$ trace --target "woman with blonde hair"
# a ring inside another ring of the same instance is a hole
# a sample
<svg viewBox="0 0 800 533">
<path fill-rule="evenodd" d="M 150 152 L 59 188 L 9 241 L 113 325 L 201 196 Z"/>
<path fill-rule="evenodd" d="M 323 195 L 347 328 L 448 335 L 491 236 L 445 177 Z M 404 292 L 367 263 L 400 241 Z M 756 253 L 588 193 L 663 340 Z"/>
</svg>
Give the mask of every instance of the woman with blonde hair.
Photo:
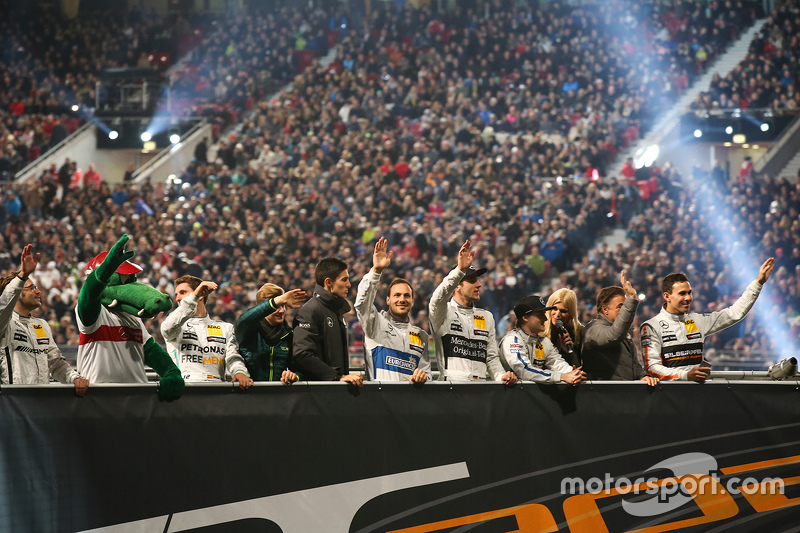
<svg viewBox="0 0 800 533">
<path fill-rule="evenodd" d="M 580 354 L 583 326 L 578 319 L 577 306 L 577 300 L 575 292 L 567 288 L 561 288 L 554 292 L 549 298 L 547 302 L 548 307 L 554 306 L 556 308 L 546 312 L 548 319 L 542 336 L 549 338 L 565 360 L 570 364 L 576 366 L 581 366 Z M 557 327 L 557 321 L 561 321 L 562 328 Z"/>
</svg>

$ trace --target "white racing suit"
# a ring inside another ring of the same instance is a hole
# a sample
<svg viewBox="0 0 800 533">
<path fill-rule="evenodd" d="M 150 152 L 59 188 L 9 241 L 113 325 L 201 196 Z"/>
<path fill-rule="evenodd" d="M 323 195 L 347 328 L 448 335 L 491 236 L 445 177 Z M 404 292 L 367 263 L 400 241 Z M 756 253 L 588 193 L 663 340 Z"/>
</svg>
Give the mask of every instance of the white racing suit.
<svg viewBox="0 0 800 533">
<path fill-rule="evenodd" d="M 161 331 L 166 341 L 168 354 L 172 357 L 184 380 L 188 382 L 225 381 L 226 368 L 231 377 L 241 373 L 249 376 L 243 357 L 239 353 L 233 325 L 226 322 L 213 320 L 206 316 L 194 317 L 198 302 L 196 295 L 192 294 L 182 299 L 178 307 L 161 323 Z"/>
<path fill-rule="evenodd" d="M 11 358 L 10 346 L 13 333 L 12 318 L 15 306 L 24 286 L 26 281 L 19 278 L 19 276 L 15 276 L 5 287 L 0 295 L 0 383 L 8 384 L 10 380 L 8 373 L 8 363 Z"/>
<path fill-rule="evenodd" d="M 660 313 L 642 324 L 641 329 L 641 343 L 648 374 L 666 380 L 687 380 L 689 370 L 703 362 L 703 346 L 705 337 L 728 327 L 742 320 L 753 306 L 762 288 L 762 284 L 754 280 L 745 290 L 741 297 L 730 307 L 711 313 L 704 314 L 696 313 L 674 314 L 667 312 L 663 307 Z"/>
<path fill-rule="evenodd" d="M 50 376 L 62 383 L 73 383 L 75 379 L 81 377 L 78 372 L 71 367 L 56 344 L 49 326 L 45 320 L 29 316 L 23 316 L 14 311 L 10 326 L 9 352 L 11 356 L 11 362 L 9 374 L 10 382 L 14 384 L 49 384 Z"/>
<path fill-rule="evenodd" d="M 572 366 L 565 361 L 559 352 L 548 338 L 530 335 L 518 327 L 504 335 L 500 343 L 501 361 L 504 367 L 514 372 L 519 379 L 543 383 L 557 383 L 561 381 L 562 374 L 573 370 Z"/>
<path fill-rule="evenodd" d="M 496 381 L 500 381 L 505 372 L 499 359 L 494 318 L 489 311 L 475 307 L 468 308 L 461 306 L 451 299 L 456 288 L 466 274 L 456 267 L 444 279 L 432 295 L 429 306 L 431 326 L 436 343 L 436 354 L 440 372 L 439 380 L 460 381 L 486 380 L 487 376 Z"/>
<path fill-rule="evenodd" d="M 379 312 L 374 305 L 374 301 L 380 279 L 380 275 L 371 270 L 360 281 L 354 306 L 364 331 L 364 343 L 366 350 L 367 378 L 371 380 L 400 381 L 410 381 L 412 373 L 418 368 L 426 373 L 431 379 L 431 364 L 428 349 L 429 342 L 428 333 L 418 327 L 396 319 L 386 311 Z"/>
</svg>

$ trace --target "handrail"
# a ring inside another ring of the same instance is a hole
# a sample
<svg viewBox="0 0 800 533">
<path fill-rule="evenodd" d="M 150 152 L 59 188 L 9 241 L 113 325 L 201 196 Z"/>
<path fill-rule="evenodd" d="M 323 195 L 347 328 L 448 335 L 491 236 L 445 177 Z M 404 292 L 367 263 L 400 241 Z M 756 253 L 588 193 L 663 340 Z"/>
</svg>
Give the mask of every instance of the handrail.
<svg viewBox="0 0 800 533">
<path fill-rule="evenodd" d="M 491 386 L 512 388 L 517 387 L 541 386 L 548 387 L 552 386 L 573 387 L 567 383 L 556 384 L 546 383 L 542 384 L 530 381 L 522 381 L 510 387 L 501 382 L 491 381 L 465 381 L 461 382 L 432 380 L 425 383 L 421 387 L 451 387 L 455 385 L 462 387 L 484 387 Z M 771 384 L 797 387 L 800 383 L 798 376 L 779 381 L 748 377 L 738 373 L 728 375 L 713 377 L 705 382 L 705 386 L 735 383 L 754 385 L 753 381 L 759 381 L 758 385 Z M 250 388 L 283 387 L 308 389 L 310 387 L 353 387 L 341 381 L 303 381 L 288 385 L 278 382 L 254 382 Z M 151 382 L 149 383 L 95 383 L 90 385 L 89 390 L 96 389 L 157 389 L 159 383 Z M 73 384 L 50 383 L 46 385 L 16 384 L 2 384 L 2 390 L 43 390 L 61 388 L 68 390 L 75 389 Z M 229 390 L 239 388 L 238 383 L 226 382 L 224 383 L 186 383 L 186 389 L 220 389 Z M 649 386 L 644 381 L 603 381 L 589 380 L 582 387 L 589 385 L 593 388 L 605 386 Z M 408 382 L 382 381 L 364 381 L 363 387 L 408 387 L 413 386 Z M 660 381 L 657 387 L 672 386 L 698 386 L 694 381 Z"/>
<path fill-rule="evenodd" d="M 135 182 L 141 181 L 140 176 L 153 170 L 164 160 L 169 157 L 170 154 L 174 152 L 175 147 L 181 143 L 175 145 L 171 145 L 163 149 L 154 157 L 146 163 L 134 171 L 132 177 L 132 181 Z M 198 131 L 208 123 L 208 118 L 203 118 L 196 123 L 192 128 L 182 135 L 182 139 L 187 139 Z"/>
<path fill-rule="evenodd" d="M 56 145 L 48 150 L 15 174 L 14 181 L 23 182 L 31 177 L 25 173 L 33 173 L 34 167 L 40 165 L 43 159 L 59 150 L 68 144 L 87 129 L 92 126 L 95 126 L 94 120 L 88 120 L 83 125 Z"/>
</svg>

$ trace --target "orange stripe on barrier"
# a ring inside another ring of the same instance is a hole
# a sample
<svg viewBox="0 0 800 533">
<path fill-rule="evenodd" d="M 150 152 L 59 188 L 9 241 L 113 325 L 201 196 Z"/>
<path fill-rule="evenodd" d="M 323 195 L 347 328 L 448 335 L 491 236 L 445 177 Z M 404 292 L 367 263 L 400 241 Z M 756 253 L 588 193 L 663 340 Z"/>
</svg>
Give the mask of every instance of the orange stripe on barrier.
<svg viewBox="0 0 800 533">
<path fill-rule="evenodd" d="M 472 524 L 476 524 L 487 521 L 508 516 L 515 516 L 519 530 L 509 530 L 509 533 L 515 531 L 529 533 L 549 533 L 558 531 L 557 524 L 548 508 L 540 504 L 530 504 L 467 516 L 388 532 L 389 533 L 427 533 Z"/>
<path fill-rule="evenodd" d="M 724 475 L 733 474 L 783 465 L 798 463 L 800 463 L 800 455 L 798 455 L 776 459 L 756 462 L 719 469 Z"/>
</svg>

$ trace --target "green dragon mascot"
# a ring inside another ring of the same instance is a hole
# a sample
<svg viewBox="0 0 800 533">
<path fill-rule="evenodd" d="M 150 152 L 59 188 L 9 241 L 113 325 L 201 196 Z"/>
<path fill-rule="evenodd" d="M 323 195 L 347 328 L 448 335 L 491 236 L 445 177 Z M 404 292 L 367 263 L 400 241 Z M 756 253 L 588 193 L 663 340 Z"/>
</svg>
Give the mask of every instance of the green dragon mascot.
<svg viewBox="0 0 800 533">
<path fill-rule="evenodd" d="M 185 384 L 179 371 L 167 353 L 150 335 L 145 328 L 142 319 L 151 318 L 169 310 L 172 305 L 169 297 L 153 288 L 136 281 L 136 276 L 143 268 L 128 260 L 135 255 L 134 251 L 124 249 L 129 237 L 124 234 L 109 251 L 100 253 L 86 267 L 87 278 L 80 292 L 76 311 L 77 323 L 80 334 L 77 363 L 82 375 L 88 378 L 91 383 L 148 383 L 144 364 L 154 369 L 160 377 L 159 396 L 165 400 L 173 400 L 181 397 Z"/>
</svg>

